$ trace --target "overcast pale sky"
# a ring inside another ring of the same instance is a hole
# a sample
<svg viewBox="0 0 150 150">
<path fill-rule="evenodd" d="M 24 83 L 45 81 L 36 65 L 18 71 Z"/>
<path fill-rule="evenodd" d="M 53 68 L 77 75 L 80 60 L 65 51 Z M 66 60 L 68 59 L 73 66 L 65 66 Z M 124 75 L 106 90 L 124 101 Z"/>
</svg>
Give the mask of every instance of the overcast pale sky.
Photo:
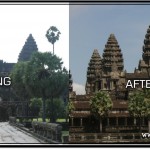
<svg viewBox="0 0 150 150">
<path fill-rule="evenodd" d="M 101 56 L 102 56 L 105 45 L 110 34 L 114 33 L 122 51 L 124 60 L 124 68 L 129 72 L 133 72 L 135 67 L 138 67 L 138 63 L 142 56 L 142 49 L 143 43 L 147 29 L 150 24 L 150 5 L 71 5 L 69 9 L 69 21 L 70 25 L 69 27 L 70 53 L 70 63 L 69 63 L 73 79 L 74 85 L 74 90 L 79 94 L 83 94 L 86 81 L 86 76 L 88 64 L 92 55 L 94 49 L 97 48 Z"/>
<path fill-rule="evenodd" d="M 55 54 L 61 58 L 63 59 L 64 65 L 68 70 L 69 68 L 69 5 L 0 5 L 0 59 L 4 60 L 6 62 L 17 62 L 18 56 L 26 40 L 30 33 L 32 34 L 35 40 L 38 47 L 39 51 L 43 52 L 47 51 L 51 51 L 52 53 L 52 47 L 51 42 L 50 44 L 45 36 L 45 35 L 50 26 L 55 26 L 59 29 L 61 33 L 60 38 L 55 44 Z"/>
</svg>

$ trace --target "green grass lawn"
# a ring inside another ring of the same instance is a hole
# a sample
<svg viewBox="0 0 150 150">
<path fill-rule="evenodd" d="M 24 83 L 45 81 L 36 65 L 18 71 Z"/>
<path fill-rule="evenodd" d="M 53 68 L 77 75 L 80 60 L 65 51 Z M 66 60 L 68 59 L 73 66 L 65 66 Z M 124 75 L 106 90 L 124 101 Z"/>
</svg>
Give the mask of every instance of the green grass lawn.
<svg viewBox="0 0 150 150">
<path fill-rule="evenodd" d="M 35 121 L 42 122 L 42 118 L 38 118 L 37 120 L 36 118 L 32 120 Z M 48 119 L 46 119 L 46 122 L 50 122 L 50 120 Z"/>
<path fill-rule="evenodd" d="M 61 135 L 62 143 L 64 143 L 63 136 L 69 136 L 69 131 L 62 131 L 62 137 Z"/>
<path fill-rule="evenodd" d="M 66 119 L 57 119 L 56 122 L 66 122 Z M 42 122 L 42 118 L 38 118 L 38 121 L 41 122 Z M 50 119 L 46 119 L 46 122 L 50 122 Z M 33 119 L 33 121 L 37 121 L 37 119 Z M 68 120 L 69 122 L 69 119 Z"/>
<path fill-rule="evenodd" d="M 58 119 L 57 118 L 56 123 L 58 123 L 66 122 L 66 119 L 62 118 Z M 42 122 L 42 118 L 34 118 L 33 120 L 29 119 L 28 121 L 35 121 Z M 46 118 L 46 122 L 50 122 L 50 119 Z M 19 122 L 19 119 L 15 120 L 18 122 Z M 69 122 L 69 118 L 67 121 Z"/>
<path fill-rule="evenodd" d="M 69 135 L 69 131 L 62 131 L 62 136 L 68 136 Z"/>
</svg>

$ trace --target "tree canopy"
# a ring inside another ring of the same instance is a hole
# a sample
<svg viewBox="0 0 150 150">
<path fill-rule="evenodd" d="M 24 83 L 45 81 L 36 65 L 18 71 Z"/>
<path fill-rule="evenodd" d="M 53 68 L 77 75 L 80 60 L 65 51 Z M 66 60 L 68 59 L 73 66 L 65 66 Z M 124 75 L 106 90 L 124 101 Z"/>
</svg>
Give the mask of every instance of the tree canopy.
<svg viewBox="0 0 150 150">
<path fill-rule="evenodd" d="M 136 91 L 138 90 L 135 91 L 131 93 L 130 94 L 129 96 L 128 109 L 131 115 L 133 115 L 135 117 L 141 117 L 145 115 L 145 106 L 144 99 L 144 95 L 143 91 Z"/>
<path fill-rule="evenodd" d="M 98 92 L 94 94 L 95 95 L 91 97 L 90 102 L 91 112 L 96 118 L 100 120 L 100 132 L 102 132 L 102 118 L 107 115 L 111 108 L 112 108 L 113 104 L 110 97 L 109 93 L 105 91 L 98 91 Z"/>
<path fill-rule="evenodd" d="M 25 84 L 23 80 L 24 80 L 25 75 L 25 71 L 27 63 L 28 62 L 19 62 L 17 63 L 16 63 L 10 75 L 12 82 L 12 87 L 13 91 L 17 97 L 21 100 L 24 100 L 25 98 L 26 96 L 26 98 L 30 96 L 29 95 L 26 90 L 25 88 Z"/>
<path fill-rule="evenodd" d="M 97 116 L 100 117 L 98 116 L 102 117 L 106 115 L 107 113 L 108 115 L 108 113 L 112 107 L 113 104 L 112 103 L 109 93 L 108 93 L 104 91 L 100 91 L 96 93 L 94 94 L 96 95 L 92 96 L 92 98 L 90 100 L 90 104 L 92 113 Z"/>
<path fill-rule="evenodd" d="M 63 90 L 68 86 L 68 81 L 69 75 L 68 77 L 68 72 L 65 68 L 61 68 L 63 63 L 60 58 L 55 55 L 53 55 L 49 52 L 42 53 L 40 52 L 36 52 L 38 53 L 34 53 L 31 59 L 28 63 L 26 67 L 26 69 L 24 81 L 25 82 L 27 91 L 34 97 L 38 97 L 43 99 L 43 114 L 45 114 L 45 101 L 47 99 L 51 99 L 52 101 L 52 106 L 53 104 L 53 98 L 58 97 L 62 94 Z M 45 120 L 45 115 L 43 116 L 43 120 Z"/>
</svg>

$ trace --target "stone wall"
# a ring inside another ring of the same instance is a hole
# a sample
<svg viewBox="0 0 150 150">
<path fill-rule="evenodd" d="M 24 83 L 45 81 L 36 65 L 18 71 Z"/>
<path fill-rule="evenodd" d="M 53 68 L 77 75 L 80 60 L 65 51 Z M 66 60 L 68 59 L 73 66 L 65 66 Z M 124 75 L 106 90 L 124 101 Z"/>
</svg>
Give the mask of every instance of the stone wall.
<svg viewBox="0 0 150 150">
<path fill-rule="evenodd" d="M 73 134 L 69 134 L 69 143 L 79 143 L 77 144 L 82 143 L 89 143 L 87 144 L 92 143 L 94 144 L 99 143 L 136 143 L 134 142 L 143 143 L 149 143 L 150 141 L 149 137 L 148 139 L 143 139 L 142 137 L 142 133 L 75 133 L 77 134 L 71 133 Z"/>
<path fill-rule="evenodd" d="M 62 135 L 62 126 L 59 125 L 55 123 L 38 122 L 32 122 L 33 132 L 40 138 L 48 142 L 49 143 L 62 143 L 61 137 Z"/>
</svg>

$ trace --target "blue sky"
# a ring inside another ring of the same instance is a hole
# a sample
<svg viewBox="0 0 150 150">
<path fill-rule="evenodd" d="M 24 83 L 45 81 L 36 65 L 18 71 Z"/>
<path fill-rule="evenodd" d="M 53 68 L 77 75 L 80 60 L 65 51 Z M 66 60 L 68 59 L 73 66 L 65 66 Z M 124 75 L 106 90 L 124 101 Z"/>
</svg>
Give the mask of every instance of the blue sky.
<svg viewBox="0 0 150 150">
<path fill-rule="evenodd" d="M 101 56 L 102 56 L 103 51 L 108 38 L 111 33 L 114 33 L 122 51 L 124 60 L 124 68 L 129 72 L 133 72 L 135 67 L 138 67 L 138 63 L 142 56 L 142 49 L 143 43 L 147 29 L 150 24 L 150 5 L 71 5 L 69 8 L 69 41 L 70 39 L 69 46 L 69 64 L 71 71 L 73 79 L 74 84 L 74 88 L 78 94 L 84 94 L 84 86 L 86 82 L 86 73 L 88 65 L 90 59 L 94 49 L 97 48 Z"/>
</svg>

